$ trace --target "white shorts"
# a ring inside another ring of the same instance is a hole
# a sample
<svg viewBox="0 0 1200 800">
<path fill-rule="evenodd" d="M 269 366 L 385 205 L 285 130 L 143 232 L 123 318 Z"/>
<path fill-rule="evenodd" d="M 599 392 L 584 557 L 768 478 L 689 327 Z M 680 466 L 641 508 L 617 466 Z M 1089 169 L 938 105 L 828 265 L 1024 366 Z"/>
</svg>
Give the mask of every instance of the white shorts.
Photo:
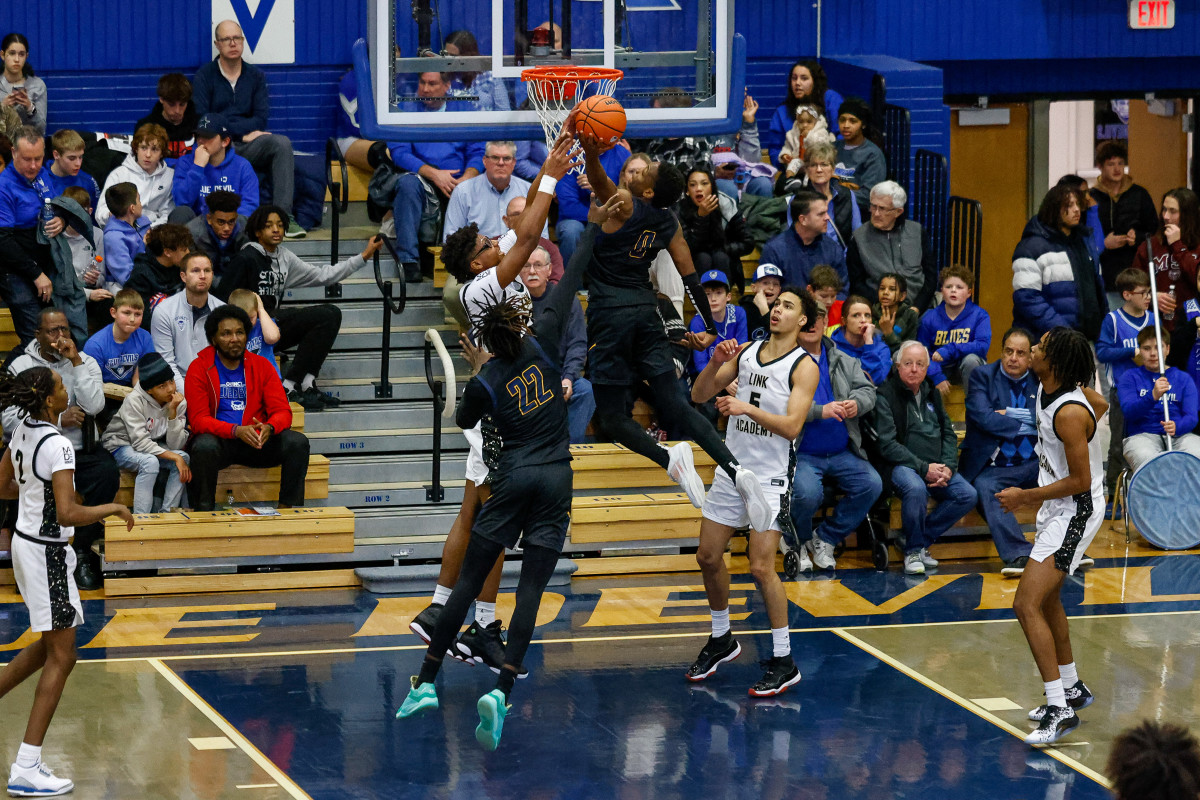
<svg viewBox="0 0 1200 800">
<path fill-rule="evenodd" d="M 1030 558 L 1041 563 L 1048 557 L 1053 557 L 1055 567 L 1066 574 L 1073 574 L 1102 524 L 1104 515 L 1104 499 L 1097 504 L 1094 500 L 1091 516 L 1083 517 L 1079 514 L 1063 513 L 1038 520 L 1037 530 Z"/>
<path fill-rule="evenodd" d="M 723 470 L 718 469 L 702 506 L 702 516 L 716 523 L 736 528 L 749 526 L 749 517 L 743 500 L 737 492 L 733 482 Z M 790 492 L 780 492 L 780 487 L 760 482 L 766 499 L 772 510 L 776 525 L 771 530 L 778 532 L 791 531 L 790 506 Z"/>
<path fill-rule="evenodd" d="M 466 462 L 465 475 L 466 479 L 473 482 L 478 486 L 482 485 L 488 481 L 489 469 L 483 459 L 483 435 L 481 429 L 481 422 L 471 429 L 462 431 L 470 446 Z"/>
<path fill-rule="evenodd" d="M 76 553 L 69 543 L 42 544 L 13 533 L 11 555 L 16 583 L 29 612 L 31 629 L 35 632 L 68 629 L 82 624 L 83 616 L 81 603 L 74 577 Z"/>
</svg>

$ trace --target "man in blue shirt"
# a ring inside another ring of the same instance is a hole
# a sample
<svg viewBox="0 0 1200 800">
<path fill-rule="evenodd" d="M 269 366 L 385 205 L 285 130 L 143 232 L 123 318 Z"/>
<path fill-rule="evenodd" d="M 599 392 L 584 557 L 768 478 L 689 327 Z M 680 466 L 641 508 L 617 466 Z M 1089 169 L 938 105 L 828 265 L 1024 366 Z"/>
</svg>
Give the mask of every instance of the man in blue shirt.
<svg viewBox="0 0 1200 800">
<path fill-rule="evenodd" d="M 0 295 L 11 312 L 15 330 L 22 346 L 33 340 L 38 327 L 37 315 L 41 304 L 49 303 L 53 287 L 49 274 L 55 274 L 49 246 L 38 241 L 44 204 L 53 197 L 47 168 L 43 166 L 45 151 L 44 139 L 36 129 L 22 126 L 13 137 L 12 161 L 0 174 Z M 57 236 L 64 228 L 63 219 L 56 217 L 44 223 L 44 234 L 49 237 Z"/>
<path fill-rule="evenodd" d="M 507 230 L 503 220 L 510 202 L 517 197 L 523 198 L 529 193 L 530 183 L 514 175 L 516 144 L 511 141 L 493 141 L 486 144 L 483 160 L 485 173 L 459 183 L 452 193 L 447 206 L 443 228 L 443 239 L 470 223 L 475 223 L 481 235 L 491 238 L 502 236 Z M 542 236 L 548 232 L 544 228 Z"/>
<path fill-rule="evenodd" d="M 845 253 L 837 240 L 827 234 L 828 216 L 827 200 L 815 192 L 806 190 L 796 193 L 791 202 L 791 214 L 795 225 L 770 239 L 763 247 L 760 262 L 777 265 L 783 272 L 783 285 L 807 286 L 810 282 L 809 274 L 816 265 L 827 265 L 836 270 L 842 282 L 843 289 L 838 295 L 838 299 L 845 300 L 845 289 L 849 284 Z"/>
</svg>

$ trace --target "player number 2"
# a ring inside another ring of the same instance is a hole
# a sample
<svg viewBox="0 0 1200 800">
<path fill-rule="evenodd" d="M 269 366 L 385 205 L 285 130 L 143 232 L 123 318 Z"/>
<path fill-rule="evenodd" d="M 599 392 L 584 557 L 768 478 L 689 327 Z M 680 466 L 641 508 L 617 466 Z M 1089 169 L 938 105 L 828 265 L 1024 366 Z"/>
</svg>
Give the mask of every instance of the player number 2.
<svg viewBox="0 0 1200 800">
<path fill-rule="evenodd" d="M 519 413 L 524 416 L 553 398 L 553 393 L 545 387 L 542 374 L 537 366 L 530 366 L 518 376 L 510 380 L 506 385 L 509 394 L 518 399 Z"/>
<path fill-rule="evenodd" d="M 16 449 L 13 459 L 15 463 L 18 482 L 24 485 L 23 468 L 23 452 Z"/>
</svg>

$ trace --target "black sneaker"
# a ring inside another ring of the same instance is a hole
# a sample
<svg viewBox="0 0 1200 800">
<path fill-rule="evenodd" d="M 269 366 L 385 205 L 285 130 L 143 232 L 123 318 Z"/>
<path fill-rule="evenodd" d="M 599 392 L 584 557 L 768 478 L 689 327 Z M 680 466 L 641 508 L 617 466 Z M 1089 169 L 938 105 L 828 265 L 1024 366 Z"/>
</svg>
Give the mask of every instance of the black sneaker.
<svg viewBox="0 0 1200 800">
<path fill-rule="evenodd" d="M 1033 745 L 1053 743 L 1080 725 L 1080 720 L 1071 706 L 1050 706 L 1040 722 L 1037 728 L 1024 739 L 1025 743 Z"/>
<path fill-rule="evenodd" d="M 303 390 L 297 387 L 287 392 L 287 400 L 291 403 L 298 403 L 308 412 L 323 411 L 327 406 L 310 390 Z"/>
<path fill-rule="evenodd" d="M 85 590 L 95 590 L 101 588 L 103 584 L 102 578 L 96 572 L 93 568 L 87 554 L 79 554 L 77 564 L 75 571 L 75 578 L 78 589 Z"/>
<path fill-rule="evenodd" d="M 756 697 L 769 697 L 783 693 L 790 687 L 801 680 L 801 675 L 791 656 L 787 655 L 782 657 L 773 657 L 759 663 L 765 670 L 763 677 L 749 689 L 749 695 Z"/>
<path fill-rule="evenodd" d="M 458 651 L 456 656 L 462 660 L 477 664 L 486 664 L 494 673 L 499 674 L 505 661 L 505 644 L 501 622 L 497 619 L 484 628 L 478 621 L 473 621 L 466 631 L 459 636 L 453 648 Z M 528 671 L 523 665 L 518 672 L 518 678 L 522 679 L 528 676 Z"/>
<path fill-rule="evenodd" d="M 431 641 L 432 635 L 444 606 L 437 604 L 430 604 L 409 623 L 410 630 L 417 635 L 428 645 Z"/>
<path fill-rule="evenodd" d="M 336 407 L 340 405 L 340 399 L 334 397 L 324 392 L 314 384 L 303 392 L 304 394 L 312 396 L 319 403 L 326 407 Z"/>
<path fill-rule="evenodd" d="M 685 675 L 688 680 L 695 682 L 701 681 L 712 675 L 720 664 L 734 660 L 741 654 L 741 646 L 733 637 L 731 631 L 727 631 L 723 636 L 717 637 L 710 636 L 694 663 L 690 666 Z"/>
<path fill-rule="evenodd" d="M 1069 707 L 1076 710 L 1082 709 L 1092 704 L 1094 696 L 1081 680 L 1065 690 L 1066 699 Z M 1028 719 L 1035 721 L 1041 721 L 1044 717 L 1048 708 L 1048 705 L 1042 705 L 1029 712 Z"/>
<path fill-rule="evenodd" d="M 1028 556 L 1018 556 L 1005 564 L 1001 571 L 1002 576 L 1007 577 L 1018 577 L 1022 575 L 1028 562 Z"/>
</svg>

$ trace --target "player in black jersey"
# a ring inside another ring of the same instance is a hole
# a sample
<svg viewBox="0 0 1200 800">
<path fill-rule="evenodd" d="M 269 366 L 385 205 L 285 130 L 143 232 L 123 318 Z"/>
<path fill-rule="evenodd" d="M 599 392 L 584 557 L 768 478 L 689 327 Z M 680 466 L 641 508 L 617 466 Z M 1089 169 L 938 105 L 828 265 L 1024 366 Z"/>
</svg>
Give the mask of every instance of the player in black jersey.
<svg viewBox="0 0 1200 800">
<path fill-rule="evenodd" d="M 522 540 L 523 558 L 513 617 L 496 688 L 481 697 L 477 703 L 480 719 L 475 738 L 489 751 L 497 747 L 508 706 L 507 702 L 531 639 L 541 597 L 561 553 L 570 519 L 573 480 L 566 407 L 561 385 L 561 335 L 599 228 L 598 224 L 621 207 L 621 198 L 611 196 L 605 206 L 592 206 L 587 227 L 537 327 L 531 332 L 528 306 L 513 296 L 485 305 L 472 319 L 484 347 L 494 355 L 467 384 L 457 415 L 457 424 L 466 430 L 490 412 L 504 444 L 491 476 L 491 490 L 474 523 L 457 582 L 436 622 L 420 673 L 411 679 L 412 688 L 396 715 L 400 719 L 439 705 L 434 682 L 447 649 L 498 556 Z"/>
<path fill-rule="evenodd" d="M 648 273 L 659 251 L 667 249 L 706 328 L 703 334 L 687 333 L 687 345 L 702 351 L 717 338 L 710 308 L 678 221 L 671 210 L 685 188 L 683 174 L 665 162 L 654 163 L 628 181 L 628 188 L 618 188 L 606 174 L 598 158 L 604 146 L 590 134 L 580 134 L 588 179 L 600 203 L 619 195 L 625 202 L 621 212 L 609 218 L 597 239 L 588 269 L 589 287 L 587 322 L 589 344 L 588 371 L 596 403 L 594 421 L 602 434 L 661 465 L 680 486 L 698 509 L 704 504 L 704 486 L 695 470 L 690 443 L 682 442 L 664 450 L 626 413 L 629 388 L 644 381 L 649 385 L 657 415 L 686 431 L 733 481 L 756 530 L 767 530 L 774 517 L 756 476 L 740 466 L 711 424 L 689 403 L 677 380 L 673 358 Z M 573 119 L 568 117 L 563 130 L 573 131 Z"/>
</svg>

